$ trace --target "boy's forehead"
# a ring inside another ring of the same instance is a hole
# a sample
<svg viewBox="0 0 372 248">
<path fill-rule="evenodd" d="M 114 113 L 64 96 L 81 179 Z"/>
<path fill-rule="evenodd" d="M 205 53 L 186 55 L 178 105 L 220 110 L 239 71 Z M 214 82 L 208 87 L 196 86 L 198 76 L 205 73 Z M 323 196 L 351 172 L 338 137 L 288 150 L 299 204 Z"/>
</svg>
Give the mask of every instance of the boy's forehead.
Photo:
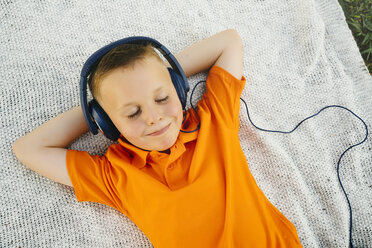
<svg viewBox="0 0 372 248">
<path fill-rule="evenodd" d="M 172 83 L 169 73 L 165 65 L 157 60 L 150 61 L 144 61 L 143 63 L 139 63 L 132 68 L 118 68 L 109 73 L 102 81 L 101 86 L 102 100 L 111 102 L 111 104 L 123 106 L 132 101 L 136 101 L 138 97 L 149 97 L 170 87 Z"/>
<path fill-rule="evenodd" d="M 124 108 L 132 105 L 136 105 L 136 102 L 127 101 L 123 99 L 123 100 L 120 106 L 117 107 L 120 108 Z M 157 88 L 153 91 L 154 95 L 159 92 L 161 92 L 161 91 L 166 89 L 166 86 L 161 86 Z"/>
</svg>

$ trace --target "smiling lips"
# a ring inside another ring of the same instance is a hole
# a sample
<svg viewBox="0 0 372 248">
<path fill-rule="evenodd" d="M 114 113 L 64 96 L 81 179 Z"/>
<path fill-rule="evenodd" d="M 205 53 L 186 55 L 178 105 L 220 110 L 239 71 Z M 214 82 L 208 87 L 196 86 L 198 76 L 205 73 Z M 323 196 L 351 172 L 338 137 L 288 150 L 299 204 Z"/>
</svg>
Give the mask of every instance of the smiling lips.
<svg viewBox="0 0 372 248">
<path fill-rule="evenodd" d="M 148 134 L 148 136 L 156 136 L 160 135 L 164 133 L 168 130 L 171 123 L 168 124 L 168 125 L 158 131 Z"/>
</svg>

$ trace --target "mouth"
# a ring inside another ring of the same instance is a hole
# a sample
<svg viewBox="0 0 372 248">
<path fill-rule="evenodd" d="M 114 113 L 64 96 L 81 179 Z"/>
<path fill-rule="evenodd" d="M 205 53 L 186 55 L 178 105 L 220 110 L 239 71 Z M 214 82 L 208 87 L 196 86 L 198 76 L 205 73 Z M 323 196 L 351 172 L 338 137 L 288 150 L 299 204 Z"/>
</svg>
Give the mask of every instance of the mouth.
<svg viewBox="0 0 372 248">
<path fill-rule="evenodd" d="M 157 136 L 162 134 L 166 132 L 169 128 L 171 124 L 170 122 L 168 125 L 161 129 L 155 132 L 148 134 L 148 136 Z"/>
</svg>

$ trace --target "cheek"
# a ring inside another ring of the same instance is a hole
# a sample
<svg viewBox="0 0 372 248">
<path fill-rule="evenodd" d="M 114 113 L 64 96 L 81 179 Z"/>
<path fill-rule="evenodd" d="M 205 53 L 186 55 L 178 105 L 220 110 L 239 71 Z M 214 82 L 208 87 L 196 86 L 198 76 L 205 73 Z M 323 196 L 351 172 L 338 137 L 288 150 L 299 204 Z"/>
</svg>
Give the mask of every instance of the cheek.
<svg viewBox="0 0 372 248">
<path fill-rule="evenodd" d="M 114 122 L 115 125 L 121 134 L 125 137 L 129 139 L 138 137 L 142 135 L 144 131 L 144 125 L 139 122 L 141 121 L 134 121 L 128 122 L 117 120 L 119 121 Z"/>
<path fill-rule="evenodd" d="M 126 137 L 137 137 L 142 136 L 144 129 L 142 124 L 134 122 L 130 124 L 125 126 L 122 131 L 123 131 L 122 134 Z"/>
<path fill-rule="evenodd" d="M 164 111 L 168 117 L 176 117 L 178 119 L 183 117 L 183 113 L 182 106 L 177 97 L 176 99 L 169 104 L 168 104 L 164 110 Z"/>
</svg>

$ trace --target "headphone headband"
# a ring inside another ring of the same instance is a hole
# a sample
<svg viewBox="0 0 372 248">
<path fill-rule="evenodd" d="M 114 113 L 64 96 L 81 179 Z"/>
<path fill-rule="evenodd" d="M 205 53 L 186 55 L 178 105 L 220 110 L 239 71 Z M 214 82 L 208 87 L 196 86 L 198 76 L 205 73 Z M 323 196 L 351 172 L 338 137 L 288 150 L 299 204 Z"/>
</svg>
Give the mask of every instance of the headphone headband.
<svg viewBox="0 0 372 248">
<path fill-rule="evenodd" d="M 100 60 L 104 55 L 114 48 L 120 45 L 125 44 L 141 44 L 145 45 L 150 44 L 155 48 L 158 49 L 167 60 L 174 70 L 180 76 L 184 83 L 185 95 L 189 90 L 189 85 L 187 81 L 186 76 L 182 68 L 174 56 L 170 52 L 167 48 L 157 41 L 151 38 L 143 36 L 134 36 L 118 40 L 107 45 L 101 48 L 91 55 L 84 64 L 80 76 L 80 100 L 85 119 L 89 127 L 90 131 L 94 134 L 98 134 L 98 127 L 93 121 L 89 109 L 87 99 L 87 79 L 92 69 Z M 185 108 L 186 102 L 182 103 L 182 107 Z"/>
</svg>

